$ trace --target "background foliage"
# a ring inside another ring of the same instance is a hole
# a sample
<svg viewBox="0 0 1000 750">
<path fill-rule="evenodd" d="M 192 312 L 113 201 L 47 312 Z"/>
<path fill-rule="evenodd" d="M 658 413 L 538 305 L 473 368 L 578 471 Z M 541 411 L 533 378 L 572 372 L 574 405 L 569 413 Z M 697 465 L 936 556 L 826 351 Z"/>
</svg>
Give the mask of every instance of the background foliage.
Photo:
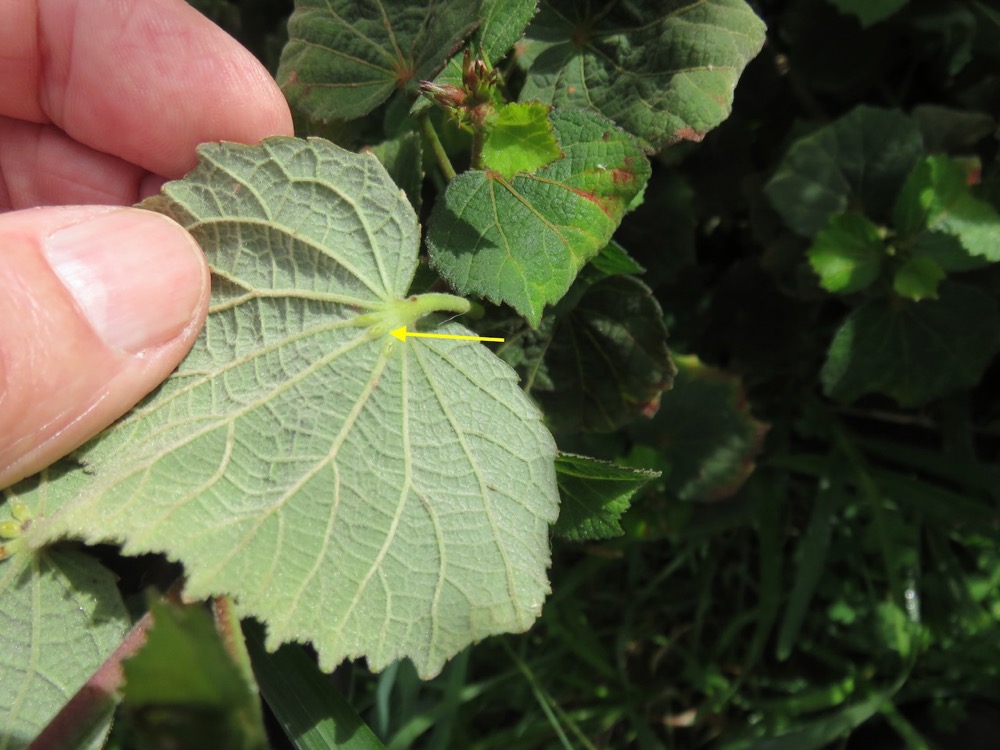
<svg viewBox="0 0 1000 750">
<path fill-rule="evenodd" d="M 615 47 L 583 54 L 572 21 L 585 3 L 547 2 L 513 56 L 500 60 L 534 10 L 525 2 L 491 14 L 475 33 L 505 77 L 507 97 L 571 106 L 583 85 L 596 90 L 599 113 L 634 134 L 651 161 L 650 176 L 640 199 L 599 182 L 617 220 L 575 243 L 576 254 L 552 259 L 552 280 L 540 286 L 535 271 L 508 283 L 487 268 L 477 278 L 435 251 L 435 238 L 453 232 L 463 215 L 441 207 L 467 204 L 490 178 L 473 168 L 449 184 L 416 133 L 404 126 L 409 103 L 395 96 L 398 70 L 380 69 L 363 96 L 309 110 L 314 92 L 287 86 L 302 133 L 321 134 L 351 148 L 372 147 L 421 214 L 433 265 L 443 276 L 486 297 L 477 332 L 508 337 L 499 351 L 543 410 L 562 455 L 556 465 L 564 508 L 553 538 L 552 592 L 536 625 L 526 635 L 495 637 L 459 654 L 436 679 L 423 683 L 406 660 L 372 675 L 362 663 L 346 664 L 327 681 L 305 650 L 287 646 L 268 658 L 252 624 L 247 641 L 266 703 L 272 745 L 414 748 L 910 748 L 993 747 L 1000 725 L 1000 582 L 998 493 L 1000 184 L 995 117 L 1000 110 L 1000 10 L 979 0 L 762 0 L 751 4 L 768 29 L 760 55 L 741 36 L 753 19 L 736 1 L 711 4 L 724 53 L 752 59 L 742 76 L 731 71 L 686 83 L 717 94 L 736 84 L 733 113 L 705 104 L 684 121 L 655 117 L 640 104 L 659 90 L 668 112 L 685 91 L 664 91 L 662 72 L 677 64 L 678 48 L 623 31 L 650 2 L 601 5 L 590 31 Z M 243 41 L 277 73 L 291 2 L 202 0 L 193 3 Z M 592 126 L 511 108 L 502 131 L 529 148 L 529 162 L 506 162 L 501 142 L 483 150 L 486 166 L 514 181 L 516 169 L 552 170 L 553 145 Z M 138 563 L 106 554 L 128 598 L 175 571 L 147 558 Z M 477 159 L 469 135 L 432 107 L 428 116 L 459 170 Z M 611 52 L 651 65 L 624 97 L 604 88 Z M 122 746 L 182 724 L 139 708 L 112 741 Z M 228 687 L 216 691 L 237 707 L 215 707 L 238 725 L 248 711 L 244 698 Z M 452 31 L 434 28 L 422 50 L 432 57 L 452 44 Z M 47 585 L 62 586 L 60 557 L 40 559 Z M 112 643 L 122 630 L 118 613 L 97 636 Z M 436 80 L 441 87 L 461 78 L 455 60 Z M 612 162 L 588 151 L 589 173 Z M 613 156 L 631 157 L 627 138 Z M 311 687 L 286 701 L 293 684 Z"/>
</svg>

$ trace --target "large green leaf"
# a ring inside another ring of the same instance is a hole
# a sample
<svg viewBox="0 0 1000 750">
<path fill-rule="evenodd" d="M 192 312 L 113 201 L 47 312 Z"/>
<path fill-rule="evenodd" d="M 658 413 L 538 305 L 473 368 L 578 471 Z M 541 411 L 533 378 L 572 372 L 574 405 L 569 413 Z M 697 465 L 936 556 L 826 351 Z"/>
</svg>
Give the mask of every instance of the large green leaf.
<svg viewBox="0 0 1000 750">
<path fill-rule="evenodd" d="M 1000 260 L 1000 214 L 988 203 L 975 197 L 970 190 L 966 173 L 959 164 L 945 156 L 930 156 L 919 162 L 911 172 L 898 197 L 894 210 L 894 219 L 897 230 L 906 238 L 926 231 L 943 233 L 956 237 L 968 254 L 994 261 Z"/>
<path fill-rule="evenodd" d="M 641 190 L 650 174 L 649 164 L 634 140 L 607 120 L 587 111 L 554 111 L 549 118 L 563 157 L 534 172 L 518 172 L 509 179 L 492 170 L 469 170 L 451 181 L 429 220 L 427 243 L 433 264 L 460 292 L 481 294 L 497 302 L 508 302 L 534 326 L 539 324 L 545 304 L 557 301 L 565 294 L 580 268 L 606 245 L 633 198 Z"/>
<path fill-rule="evenodd" d="M 543 48 L 533 61 L 520 97 L 524 101 L 536 99 L 562 107 L 585 107 L 599 111 L 639 137 L 646 148 L 654 151 L 679 140 L 699 140 L 729 115 L 736 83 L 746 64 L 758 54 L 764 42 L 764 24 L 743 0 L 643 0 L 627 3 L 581 3 L 574 0 L 543 0 L 539 14 L 527 31 L 527 44 Z"/>
<path fill-rule="evenodd" d="M 976 288 L 954 283 L 941 284 L 938 299 L 915 302 L 896 298 L 871 299 L 851 312 L 834 336 L 821 375 L 824 391 L 833 398 L 847 403 L 867 393 L 881 393 L 892 397 L 904 406 L 916 406 L 960 388 L 975 385 L 1000 345 L 1000 318 L 996 300 Z"/>
<path fill-rule="evenodd" d="M 126 555 L 159 550 L 185 564 L 190 596 L 233 595 L 242 611 L 266 622 L 270 647 L 292 640 L 313 641 L 325 669 L 361 655 L 377 670 L 402 657 L 411 657 L 422 675 L 435 675 L 449 656 L 488 634 L 529 628 L 548 590 L 549 524 L 556 519 L 555 445 L 511 370 L 481 344 L 455 340 L 397 340 L 389 332 L 435 309 L 468 310 L 468 302 L 446 295 L 405 296 L 417 265 L 418 229 L 415 214 L 374 156 L 352 154 L 324 141 L 272 138 L 257 147 L 223 144 L 202 146 L 197 170 L 144 205 L 169 215 L 191 230 L 209 255 L 214 274 L 212 303 L 205 330 L 180 368 L 156 393 L 84 450 L 68 506 L 33 525 L 25 538 L 35 545 L 65 535 L 122 542 Z M 64 483 L 50 482 L 39 490 L 58 495 Z M 439 330 L 460 335 L 465 329 L 452 323 Z"/>
<path fill-rule="evenodd" d="M 740 377 L 702 363 L 696 356 L 675 356 L 677 372 L 672 389 L 662 395 L 659 410 L 652 420 L 633 423 L 628 431 L 637 442 L 658 449 L 662 463 L 654 468 L 663 470 L 666 491 L 683 500 L 712 501 L 728 497 L 736 492 L 752 472 L 768 426 L 753 418 Z"/>
<path fill-rule="evenodd" d="M 13 750 L 26 747 L 88 680 L 120 643 L 128 627 L 128 616 L 117 590 L 113 574 L 88 555 L 71 550 L 53 549 L 36 554 L 23 550 L 0 564 L 0 746 L 1 750 Z M 111 724 L 109 715 L 103 722 L 98 720 L 97 735 L 103 735 Z"/>
<path fill-rule="evenodd" d="M 603 272 L 588 268 L 563 300 L 545 316 L 536 331 L 523 325 L 505 336 L 507 340 L 497 353 L 521 373 L 523 386 L 542 407 L 548 424 L 558 433 L 614 431 L 641 415 L 655 413 L 663 390 L 670 388 L 675 371 L 667 345 L 667 333 L 661 308 L 649 288 L 640 279 L 622 274 L 602 278 Z"/>
<path fill-rule="evenodd" d="M 795 142 L 764 189 L 767 196 L 788 227 L 804 237 L 811 238 L 827 225 L 832 216 L 856 208 L 875 221 L 888 218 L 894 202 L 912 168 L 923 154 L 922 137 L 916 124 L 900 112 L 860 106 L 835 122 Z"/>
<path fill-rule="evenodd" d="M 296 8 L 288 22 L 289 41 L 282 52 L 277 78 L 290 103 L 317 119 L 351 119 L 366 114 L 388 99 L 392 93 L 420 80 L 432 78 L 478 23 L 479 2 L 475 0 L 426 0 L 420 4 L 398 0 L 296 0 Z"/>
</svg>

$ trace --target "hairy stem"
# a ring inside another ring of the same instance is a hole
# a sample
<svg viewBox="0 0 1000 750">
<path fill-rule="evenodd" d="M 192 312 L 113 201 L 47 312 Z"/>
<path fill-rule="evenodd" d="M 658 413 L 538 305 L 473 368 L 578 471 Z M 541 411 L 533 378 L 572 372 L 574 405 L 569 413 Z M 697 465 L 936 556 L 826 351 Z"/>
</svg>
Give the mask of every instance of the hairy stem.
<svg viewBox="0 0 1000 750">
<path fill-rule="evenodd" d="M 457 175 L 430 120 L 428 111 L 425 110 L 419 114 L 419 120 L 421 131 L 431 150 L 440 169 L 446 180 L 451 181 Z"/>
</svg>

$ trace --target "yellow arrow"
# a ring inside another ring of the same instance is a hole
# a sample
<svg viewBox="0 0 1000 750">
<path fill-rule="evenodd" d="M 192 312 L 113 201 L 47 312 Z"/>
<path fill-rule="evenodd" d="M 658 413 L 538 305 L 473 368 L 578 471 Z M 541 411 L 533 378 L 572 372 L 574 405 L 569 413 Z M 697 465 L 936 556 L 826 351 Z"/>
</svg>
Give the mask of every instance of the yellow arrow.
<svg viewBox="0 0 1000 750">
<path fill-rule="evenodd" d="M 404 342 L 409 337 L 431 338 L 461 340 L 480 341 L 503 342 L 503 338 L 482 337 L 465 335 L 437 334 L 413 332 L 408 332 L 405 326 L 403 326 L 391 331 L 391 335 Z"/>
</svg>

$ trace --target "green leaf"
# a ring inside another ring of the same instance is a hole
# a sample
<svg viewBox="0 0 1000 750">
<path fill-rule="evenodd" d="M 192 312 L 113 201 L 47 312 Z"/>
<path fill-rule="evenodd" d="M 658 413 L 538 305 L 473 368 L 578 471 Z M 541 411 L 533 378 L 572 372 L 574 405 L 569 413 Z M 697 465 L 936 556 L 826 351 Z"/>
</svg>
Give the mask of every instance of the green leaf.
<svg viewBox="0 0 1000 750">
<path fill-rule="evenodd" d="M 896 272 L 893 279 L 893 287 L 898 295 L 918 301 L 925 298 L 936 299 L 938 286 L 941 281 L 946 277 L 944 270 L 932 259 L 924 257 L 912 257 L 903 263 Z"/>
<path fill-rule="evenodd" d="M 475 57 L 482 57 L 492 69 L 522 36 L 529 23 L 537 11 L 537 0 L 481 0 L 480 23 L 467 46 Z M 433 81 L 437 85 L 463 86 L 462 75 L 463 51 L 452 56 L 443 70 Z M 423 97 L 414 102 L 411 112 L 416 113 L 430 106 L 430 100 Z"/>
<path fill-rule="evenodd" d="M 126 555 L 158 550 L 185 564 L 189 596 L 232 595 L 242 615 L 256 615 L 267 624 L 269 648 L 289 640 L 312 641 L 327 671 L 346 658 L 365 656 L 374 670 L 409 656 L 422 676 L 433 676 L 450 656 L 487 635 L 530 627 L 548 591 L 549 526 L 558 516 L 554 442 L 510 369 L 481 344 L 453 340 L 395 339 L 389 332 L 434 310 L 468 311 L 469 302 L 438 293 L 404 298 L 417 266 L 418 227 L 414 213 L 374 156 L 351 153 L 325 142 L 272 137 L 256 147 L 220 143 L 201 147 L 199 167 L 143 205 L 164 212 L 192 231 L 214 267 L 213 296 L 205 330 L 182 365 L 155 394 L 83 451 L 84 481 L 72 484 L 69 505 L 32 526 L 25 538 L 35 545 L 63 535 L 123 542 Z M 50 495 L 60 494 L 62 481 L 39 488 Z M 460 325 L 440 326 L 443 333 L 468 334 Z"/>
<path fill-rule="evenodd" d="M 290 104 L 317 119 L 353 119 L 368 113 L 387 100 L 394 91 L 405 88 L 417 81 L 432 78 L 474 29 L 478 21 L 479 2 L 475 0 L 432 0 L 419 4 L 398 0 L 296 0 L 295 9 L 288 23 L 289 40 L 282 53 L 277 78 Z"/>
<path fill-rule="evenodd" d="M 530 22 L 537 12 L 537 0 L 482 0 L 482 7 L 480 13 L 481 22 L 472 39 L 473 49 L 482 51 L 490 65 L 495 65 L 514 45 L 523 35 Z"/>
<path fill-rule="evenodd" d="M 857 209 L 871 219 L 879 220 L 888 217 L 895 199 L 911 170 L 923 153 L 922 137 L 915 123 L 900 112 L 860 106 L 845 116 L 794 143 L 765 187 L 765 193 L 790 230 L 810 239 L 827 226 L 832 216 Z"/>
<path fill-rule="evenodd" d="M 285 644 L 273 653 L 267 653 L 264 644 L 265 638 L 263 629 L 257 622 L 248 620 L 243 625 L 247 646 L 261 693 L 281 727 L 297 750 L 385 750 L 383 745 L 348 702 L 334 686 L 329 676 L 319 670 L 313 657 L 299 644 Z"/>
<path fill-rule="evenodd" d="M 73 550 L 56 548 L 36 554 L 23 550 L 0 564 L 0 630 L 3 646 L 0 650 L 0 748 L 7 750 L 26 747 L 90 678 L 121 642 L 129 626 L 129 619 L 115 585 L 115 576 L 90 556 Z M 97 739 L 108 731 L 111 718 L 95 716 Z"/>
<path fill-rule="evenodd" d="M 561 497 L 560 515 L 554 529 L 555 534 L 572 541 L 600 540 L 620 536 L 624 533 L 620 525 L 620 518 L 627 511 L 636 492 L 651 480 L 661 476 L 657 471 L 630 468 L 591 458 L 561 452 L 556 461 L 557 479 Z"/>
<path fill-rule="evenodd" d="M 123 709 L 143 748 L 188 748 L 192 750 L 220 748 L 266 748 L 267 744 L 256 691 L 245 679 L 227 651 L 207 611 L 203 607 L 175 605 L 154 601 L 151 607 L 153 621 L 142 649 L 122 664 L 124 676 Z"/>
<path fill-rule="evenodd" d="M 424 175 L 422 146 L 419 134 L 409 130 L 393 138 L 371 147 L 372 152 L 379 160 L 395 183 L 403 189 L 411 205 L 419 213 L 422 201 L 422 188 Z"/>
<path fill-rule="evenodd" d="M 516 172 L 535 172 L 563 156 L 554 136 L 552 125 L 548 118 L 552 107 L 540 103 L 524 104 L 513 103 L 501 108 L 487 119 L 487 132 L 482 151 L 483 163 L 486 169 L 497 171 L 505 180 L 510 180 Z"/>
<path fill-rule="evenodd" d="M 873 298 L 851 312 L 833 337 L 821 375 L 824 392 L 838 401 L 850 402 L 867 393 L 881 393 L 892 397 L 903 406 L 917 406 L 961 388 L 975 385 L 1000 345 L 1000 317 L 995 299 L 973 287 L 946 281 L 940 288 L 938 299 L 916 302 L 895 298 Z"/>
<path fill-rule="evenodd" d="M 939 232 L 923 231 L 903 242 L 911 259 L 924 258 L 933 262 L 945 272 L 958 272 L 979 269 L 991 264 L 989 260 L 981 256 L 973 256 L 962 245 L 956 236 Z"/>
<path fill-rule="evenodd" d="M 740 379 L 734 375 L 704 364 L 696 356 L 674 356 L 678 371 L 671 390 L 662 395 L 658 411 L 651 421 L 631 424 L 628 432 L 636 442 L 659 449 L 663 464 L 654 468 L 663 469 L 666 490 L 673 496 L 690 501 L 711 501 L 728 497 L 735 493 L 755 468 L 755 460 L 760 451 L 767 426 L 753 418 Z"/>
<path fill-rule="evenodd" d="M 580 3 L 572 0 L 542 0 L 540 12 L 528 30 L 527 42 L 545 48 L 534 58 L 521 94 L 522 101 L 537 99 L 561 107 L 594 108 L 640 138 L 645 148 L 652 151 L 681 140 L 698 140 L 728 117 L 737 80 L 748 62 L 759 53 L 764 41 L 764 24 L 743 0 L 706 0 L 695 3 L 677 0 L 603 4 Z"/>
<path fill-rule="evenodd" d="M 866 28 L 893 15 L 906 6 L 910 0 L 826 0 L 843 13 L 852 15 L 860 21 L 862 27 Z"/>
<path fill-rule="evenodd" d="M 900 193 L 895 207 L 894 218 L 897 230 L 905 237 L 927 230 L 945 233 L 956 237 L 971 255 L 984 257 L 991 261 L 1000 261 L 1000 214 L 989 204 L 973 196 L 965 172 L 959 164 L 945 156 L 928 156 L 914 167 Z"/>
<path fill-rule="evenodd" d="M 859 214 L 849 213 L 833 216 L 827 226 L 819 232 L 808 252 L 809 261 L 813 269 L 820 277 L 820 284 L 830 292 L 848 294 L 862 290 L 871 284 L 878 276 L 886 252 L 879 227 Z"/>
<path fill-rule="evenodd" d="M 497 353 L 521 373 L 524 388 L 541 406 L 547 421 L 554 431 L 565 433 L 581 431 L 606 432 L 615 430 L 642 414 L 655 413 L 661 392 L 670 387 L 675 370 L 666 344 L 667 332 L 660 307 L 652 293 L 641 280 L 631 276 L 602 277 L 600 273 L 589 273 L 580 279 L 563 301 L 543 319 L 537 330 L 524 328 L 510 336 Z"/>
<path fill-rule="evenodd" d="M 633 259 L 617 241 L 613 240 L 590 262 L 590 267 L 605 276 L 626 275 L 643 275 L 646 269 Z"/>
<path fill-rule="evenodd" d="M 601 117 L 584 111 L 554 111 L 549 118 L 563 157 L 534 173 L 518 173 L 508 180 L 495 171 L 467 170 L 449 183 L 443 198 L 437 202 L 429 222 L 427 244 L 433 265 L 462 293 L 477 293 L 511 305 L 535 327 L 539 324 L 545 304 L 559 300 L 569 288 L 579 269 L 606 245 L 633 197 L 641 190 L 650 173 L 649 164 L 632 138 Z"/>
</svg>

